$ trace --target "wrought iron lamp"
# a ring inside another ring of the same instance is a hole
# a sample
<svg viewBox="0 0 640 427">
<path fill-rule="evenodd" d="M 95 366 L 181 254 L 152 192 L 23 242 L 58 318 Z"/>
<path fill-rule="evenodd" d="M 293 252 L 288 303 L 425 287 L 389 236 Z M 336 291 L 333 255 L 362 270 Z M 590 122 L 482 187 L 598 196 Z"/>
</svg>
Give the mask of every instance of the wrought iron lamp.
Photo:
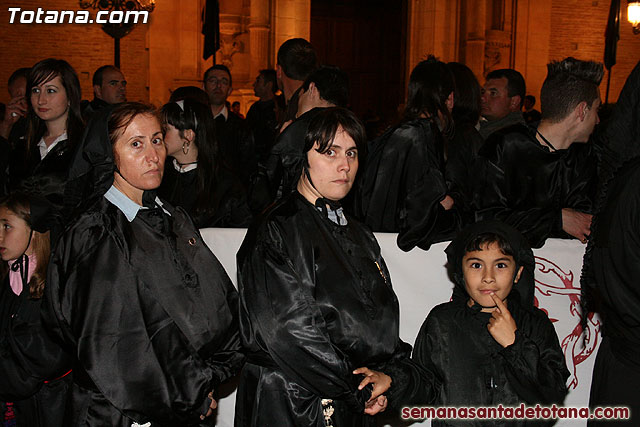
<svg viewBox="0 0 640 427">
<path fill-rule="evenodd" d="M 79 0 L 79 6 L 85 9 L 92 9 L 111 12 L 118 11 L 126 13 L 135 11 L 140 12 L 145 11 L 151 13 L 155 7 L 155 0 Z M 114 38 L 114 65 L 119 68 L 120 66 L 120 39 L 130 33 L 136 24 L 127 22 L 121 23 L 108 23 L 102 24 L 103 31 Z"/>
</svg>

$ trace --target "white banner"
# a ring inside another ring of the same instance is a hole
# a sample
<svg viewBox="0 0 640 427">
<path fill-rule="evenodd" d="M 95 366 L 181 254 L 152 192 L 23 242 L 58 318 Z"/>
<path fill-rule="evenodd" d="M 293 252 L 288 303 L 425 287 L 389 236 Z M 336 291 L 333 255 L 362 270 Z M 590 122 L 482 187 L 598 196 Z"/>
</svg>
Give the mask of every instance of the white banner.
<svg viewBox="0 0 640 427">
<path fill-rule="evenodd" d="M 536 298 L 538 307 L 545 311 L 554 324 L 565 355 L 566 362 L 571 375 L 567 383 L 570 391 L 565 401 L 565 407 L 587 407 L 593 366 L 600 339 L 600 324 L 597 318 L 589 320 L 587 327 L 587 347 L 583 346 L 580 323 L 580 276 L 584 246 L 576 240 L 549 239 L 543 248 L 534 251 L 536 258 Z M 401 251 L 396 245 L 397 234 L 385 233 L 375 233 L 391 275 L 391 281 L 400 302 L 400 337 L 412 345 L 426 316 L 434 306 L 450 300 L 453 284 L 449 281 L 446 268 L 446 257 L 444 250 L 448 243 L 440 243 L 432 246 L 429 251 L 415 249 L 407 253 Z M 236 285 L 236 254 L 245 235 L 246 229 L 201 229 L 205 241 L 223 265 L 232 280 Z M 226 387 L 218 406 L 217 425 L 223 427 L 232 427 L 235 401 L 235 383 Z M 555 426 L 586 426 L 586 420 L 560 420 Z M 391 426 L 408 425 L 398 420 L 384 420 Z M 426 421 L 412 426 L 428 426 L 430 422 Z"/>
</svg>

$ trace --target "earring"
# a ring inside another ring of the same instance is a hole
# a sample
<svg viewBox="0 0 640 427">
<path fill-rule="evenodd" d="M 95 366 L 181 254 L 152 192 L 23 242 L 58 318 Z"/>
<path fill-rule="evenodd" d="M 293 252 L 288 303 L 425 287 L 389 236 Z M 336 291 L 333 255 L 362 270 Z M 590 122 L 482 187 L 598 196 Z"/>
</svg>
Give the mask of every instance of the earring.
<svg viewBox="0 0 640 427">
<path fill-rule="evenodd" d="M 186 141 L 184 141 L 182 147 L 182 151 L 186 156 L 188 153 L 190 148 L 189 146 L 190 144 Z"/>
</svg>

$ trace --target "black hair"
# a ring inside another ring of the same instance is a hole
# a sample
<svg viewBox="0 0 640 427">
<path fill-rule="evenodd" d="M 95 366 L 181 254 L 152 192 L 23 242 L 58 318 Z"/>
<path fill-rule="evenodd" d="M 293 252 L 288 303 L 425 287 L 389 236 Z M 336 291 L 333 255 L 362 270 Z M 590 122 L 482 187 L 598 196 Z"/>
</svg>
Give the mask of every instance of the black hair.
<svg viewBox="0 0 640 427">
<path fill-rule="evenodd" d="M 16 80 L 20 78 L 25 78 L 27 81 L 30 70 L 30 68 L 26 67 L 25 67 L 15 70 L 9 77 L 7 86 L 10 86 L 15 83 Z"/>
<path fill-rule="evenodd" d="M 262 76 L 265 83 L 271 83 L 271 89 L 274 94 L 278 91 L 277 79 L 277 75 L 276 70 L 272 69 L 262 69 L 264 70 L 260 70 L 259 74 Z"/>
<path fill-rule="evenodd" d="M 293 38 L 284 42 L 278 50 L 277 57 L 277 64 L 281 66 L 283 71 L 287 77 L 296 80 L 304 81 L 318 66 L 318 60 L 315 50 L 310 42 L 302 38 Z"/>
<path fill-rule="evenodd" d="M 469 123 L 474 125 L 478 122 L 480 115 L 481 87 L 476 77 L 471 69 L 462 63 L 454 62 L 448 62 L 447 66 L 453 75 L 455 84 L 454 97 L 454 105 L 452 115 L 455 123 Z"/>
<path fill-rule="evenodd" d="M 505 255 L 515 257 L 515 253 L 510 243 L 500 235 L 492 232 L 485 232 L 477 235 L 467 243 L 464 250 L 465 254 L 474 251 L 481 251 L 491 244 L 497 244 L 501 252 Z"/>
<path fill-rule="evenodd" d="M 227 73 L 229 77 L 229 86 L 232 87 L 232 77 L 230 71 L 228 67 L 222 64 L 215 64 L 206 70 L 204 74 L 204 82 L 206 82 L 209 73 L 214 70 L 221 70 Z"/>
<path fill-rule="evenodd" d="M 570 57 L 560 61 L 554 61 L 547 65 L 548 73 L 541 90 L 540 103 L 542 119 L 557 122 L 562 120 L 582 102 L 586 102 L 589 107 L 599 98 L 599 86 L 604 74 L 603 64 L 592 61 L 583 61 Z"/>
<path fill-rule="evenodd" d="M 309 89 L 310 84 L 313 83 L 317 89 L 321 98 L 330 103 L 340 107 L 346 107 L 349 99 L 349 82 L 347 74 L 339 68 L 334 66 L 322 66 L 309 75 L 303 84 L 302 87 L 305 92 Z"/>
<path fill-rule="evenodd" d="M 198 87 L 194 86 L 184 86 L 176 88 L 172 93 L 169 100 L 169 103 L 187 99 L 199 102 L 205 105 L 209 106 L 209 99 L 207 93 L 202 89 Z"/>
<path fill-rule="evenodd" d="M 315 115 L 309 124 L 308 130 L 304 142 L 303 153 L 306 153 L 312 149 L 317 142 L 318 145 L 317 152 L 324 153 L 329 150 L 338 130 L 340 127 L 353 139 L 360 155 L 366 148 L 366 135 L 364 127 L 360 121 L 353 112 L 345 108 L 339 107 L 332 107 L 323 109 Z"/>
<path fill-rule="evenodd" d="M 35 108 L 31 103 L 31 94 L 34 87 L 47 82 L 57 77 L 60 77 L 69 103 L 68 115 L 66 124 L 68 140 L 68 144 L 75 144 L 80 141 L 84 123 L 82 119 L 80 106 L 81 100 L 81 89 L 78 77 L 72 66 L 64 60 L 50 58 L 40 61 L 31 68 L 27 81 L 26 97 L 29 108 L 28 117 L 27 138 L 28 144 L 26 154 L 28 159 L 32 151 L 37 149 L 37 144 L 45 133 L 46 129 L 46 125 L 44 121 L 39 118 L 35 112 Z"/>
<path fill-rule="evenodd" d="M 92 85 L 95 86 L 101 86 L 103 83 L 103 76 L 105 72 L 105 71 L 112 70 L 116 71 L 121 72 L 118 68 L 112 65 L 106 65 L 99 67 L 94 73 L 92 79 Z"/>
<path fill-rule="evenodd" d="M 522 107 L 526 91 L 526 86 L 525 81 L 521 73 L 513 69 L 500 69 L 489 72 L 486 77 L 486 80 L 506 78 L 507 80 L 507 94 L 509 97 L 520 96 L 520 103 L 519 107 Z"/>
<path fill-rule="evenodd" d="M 184 132 L 189 129 L 193 130 L 195 134 L 193 142 L 198 150 L 196 177 L 197 186 L 196 191 L 197 196 L 194 208 L 197 215 L 213 209 L 212 203 L 215 184 L 218 174 L 218 152 L 215 129 L 215 122 L 208 107 L 196 101 L 189 99 L 184 99 L 182 104 L 184 109 L 176 103 L 168 103 L 163 106 L 161 112 L 163 125 L 170 124 L 176 128 L 182 137 Z"/>
<path fill-rule="evenodd" d="M 525 100 L 528 100 L 532 102 L 532 105 L 535 105 L 536 101 L 536 97 L 532 95 L 526 95 L 525 98 Z"/>
<path fill-rule="evenodd" d="M 443 133 L 447 138 L 453 133 L 453 119 L 446 105 L 446 101 L 455 88 L 453 76 L 451 72 L 447 66 L 432 55 L 429 55 L 428 59 L 422 61 L 418 63 L 411 73 L 408 88 L 407 104 L 405 109 L 404 116 L 405 120 L 413 120 L 418 118 L 423 114 L 436 121 L 437 117 L 440 112 L 444 120 L 442 124 Z"/>
</svg>

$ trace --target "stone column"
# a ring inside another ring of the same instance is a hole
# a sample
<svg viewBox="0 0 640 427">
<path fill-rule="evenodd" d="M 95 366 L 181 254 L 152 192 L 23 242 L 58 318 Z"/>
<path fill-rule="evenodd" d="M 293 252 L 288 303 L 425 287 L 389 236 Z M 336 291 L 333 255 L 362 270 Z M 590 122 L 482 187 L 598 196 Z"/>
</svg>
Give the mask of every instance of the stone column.
<svg viewBox="0 0 640 427">
<path fill-rule="evenodd" d="M 310 39 L 310 26 L 311 0 L 274 0 L 274 18 L 272 31 L 273 37 L 273 42 L 272 63 L 274 67 L 277 63 L 276 58 L 278 49 L 282 43 L 291 38 L 301 37 L 313 43 Z"/>
<path fill-rule="evenodd" d="M 269 64 L 269 53 L 270 19 L 269 0 L 251 0 L 250 8 L 249 33 L 250 66 L 249 73 L 250 78 L 256 77 L 261 69 L 268 68 L 274 64 Z"/>
<path fill-rule="evenodd" d="M 485 49 L 486 15 L 486 0 L 465 0 L 466 23 L 465 27 L 462 31 L 465 48 L 464 58 L 460 58 L 475 74 L 481 84 L 483 84 Z"/>
</svg>

